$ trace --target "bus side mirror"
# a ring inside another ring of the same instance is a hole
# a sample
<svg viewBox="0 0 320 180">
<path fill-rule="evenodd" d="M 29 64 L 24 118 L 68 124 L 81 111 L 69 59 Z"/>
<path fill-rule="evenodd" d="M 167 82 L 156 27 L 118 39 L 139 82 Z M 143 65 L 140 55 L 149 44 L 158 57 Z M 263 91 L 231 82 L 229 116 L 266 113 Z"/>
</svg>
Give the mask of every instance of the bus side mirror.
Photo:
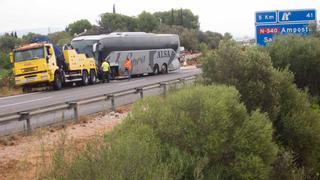
<svg viewBox="0 0 320 180">
<path fill-rule="evenodd" d="M 10 60 L 11 63 L 15 63 L 14 62 L 13 52 L 10 52 L 9 56 Z"/>
<path fill-rule="evenodd" d="M 93 52 L 95 53 L 97 50 L 98 43 L 94 43 L 93 46 Z"/>
</svg>

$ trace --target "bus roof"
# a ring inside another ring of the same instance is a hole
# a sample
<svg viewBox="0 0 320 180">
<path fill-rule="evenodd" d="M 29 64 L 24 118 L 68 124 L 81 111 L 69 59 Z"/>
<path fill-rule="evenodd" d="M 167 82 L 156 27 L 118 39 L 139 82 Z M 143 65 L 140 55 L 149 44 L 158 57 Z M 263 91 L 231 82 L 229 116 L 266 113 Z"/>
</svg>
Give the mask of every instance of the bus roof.
<svg viewBox="0 0 320 180">
<path fill-rule="evenodd" d="M 157 36 L 162 36 L 175 35 L 173 34 L 158 34 L 142 32 L 112 32 L 114 33 L 106 34 L 94 35 L 80 36 L 73 39 L 72 41 L 89 40 L 97 40 L 95 41 L 101 40 L 105 38 L 114 37 L 140 37 Z"/>
</svg>

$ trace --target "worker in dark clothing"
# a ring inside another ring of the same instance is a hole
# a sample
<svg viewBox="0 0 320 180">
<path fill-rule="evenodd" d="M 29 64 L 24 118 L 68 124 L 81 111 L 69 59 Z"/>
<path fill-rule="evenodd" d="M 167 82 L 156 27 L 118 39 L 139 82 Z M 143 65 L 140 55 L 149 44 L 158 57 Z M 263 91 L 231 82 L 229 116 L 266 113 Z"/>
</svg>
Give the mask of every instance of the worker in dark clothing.
<svg viewBox="0 0 320 180">
<path fill-rule="evenodd" d="M 111 82 L 110 81 L 109 76 L 110 70 L 110 66 L 108 62 L 107 61 L 106 59 L 102 64 L 101 67 L 103 73 L 102 80 L 103 78 L 103 82 L 104 84 L 106 79 L 107 79 L 107 83 Z"/>
</svg>

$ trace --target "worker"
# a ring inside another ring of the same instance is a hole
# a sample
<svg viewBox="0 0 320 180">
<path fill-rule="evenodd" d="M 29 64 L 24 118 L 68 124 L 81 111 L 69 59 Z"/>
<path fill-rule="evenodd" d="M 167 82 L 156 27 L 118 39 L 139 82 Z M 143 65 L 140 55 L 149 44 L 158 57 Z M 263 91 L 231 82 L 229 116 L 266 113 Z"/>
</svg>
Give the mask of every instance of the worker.
<svg viewBox="0 0 320 180">
<path fill-rule="evenodd" d="M 104 61 L 101 66 L 102 71 L 103 73 L 102 77 L 103 81 L 104 84 L 105 82 L 106 78 L 107 79 L 107 83 L 111 82 L 110 81 L 109 78 L 110 66 L 108 62 L 106 61 L 108 60 L 104 60 Z"/>
<path fill-rule="evenodd" d="M 124 64 L 125 69 L 125 73 L 128 75 L 128 79 L 130 82 L 131 77 L 132 63 L 130 58 L 128 57 L 127 57 Z"/>
</svg>

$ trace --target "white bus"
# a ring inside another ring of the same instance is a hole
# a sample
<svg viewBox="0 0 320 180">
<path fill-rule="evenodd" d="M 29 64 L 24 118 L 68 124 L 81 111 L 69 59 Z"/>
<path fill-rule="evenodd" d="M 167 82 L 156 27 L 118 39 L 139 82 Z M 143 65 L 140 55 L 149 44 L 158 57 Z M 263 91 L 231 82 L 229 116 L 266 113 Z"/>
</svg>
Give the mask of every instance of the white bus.
<svg viewBox="0 0 320 180">
<path fill-rule="evenodd" d="M 158 34 L 139 32 L 131 33 L 127 32 L 125 33 L 113 33 L 106 35 L 83 36 L 74 38 L 70 44 L 80 53 L 84 53 L 90 57 L 94 57 L 98 66 L 102 65 L 102 61 L 106 59 L 109 61 L 111 68 L 111 76 L 116 77 L 124 75 L 124 62 L 127 57 L 131 59 L 133 67 L 132 70 L 132 75 L 153 74 L 166 73 L 177 69 L 181 66 L 178 59 L 180 51 L 180 44 L 178 35 L 172 34 Z M 97 77 L 101 77 L 100 73 Z"/>
</svg>

